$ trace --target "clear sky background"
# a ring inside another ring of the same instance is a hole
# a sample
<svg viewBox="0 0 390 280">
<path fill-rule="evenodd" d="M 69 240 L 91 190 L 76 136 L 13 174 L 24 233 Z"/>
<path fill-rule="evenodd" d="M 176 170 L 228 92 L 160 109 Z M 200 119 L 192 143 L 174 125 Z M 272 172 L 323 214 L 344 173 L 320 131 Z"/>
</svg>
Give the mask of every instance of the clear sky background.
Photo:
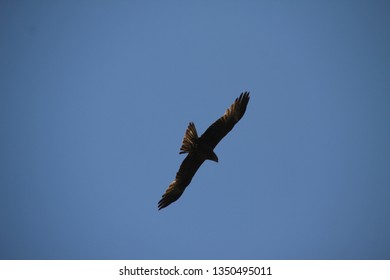
<svg viewBox="0 0 390 280">
<path fill-rule="evenodd" d="M 1 1 L 0 9 L 0 259 L 390 259 L 390 1 Z M 205 161 L 179 201 L 158 212 L 157 203 L 173 179 L 184 157 L 178 153 L 188 122 L 194 121 L 200 134 L 219 117 L 242 91 L 251 91 L 251 99 L 245 115 L 230 134 L 215 148 L 220 163 Z"/>
</svg>

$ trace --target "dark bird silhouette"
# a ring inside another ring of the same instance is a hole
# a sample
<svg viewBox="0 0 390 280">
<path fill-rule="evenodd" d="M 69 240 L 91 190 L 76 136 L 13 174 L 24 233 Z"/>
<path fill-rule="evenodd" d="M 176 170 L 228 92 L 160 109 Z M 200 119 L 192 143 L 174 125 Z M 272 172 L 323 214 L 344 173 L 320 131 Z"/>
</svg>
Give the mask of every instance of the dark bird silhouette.
<svg viewBox="0 0 390 280">
<path fill-rule="evenodd" d="M 190 183 L 194 175 L 205 160 L 210 160 L 218 162 L 218 157 L 213 151 L 217 144 L 231 131 L 234 126 L 243 116 L 246 110 L 247 105 L 249 101 L 249 92 L 243 92 L 226 111 L 223 116 L 216 121 L 199 137 L 198 136 L 194 123 L 190 122 L 184 136 L 182 145 L 180 149 L 180 154 L 188 153 L 181 165 L 175 179 L 169 186 L 158 203 L 158 209 L 160 210 L 166 207 L 178 199 L 183 193 L 186 188 Z"/>
</svg>

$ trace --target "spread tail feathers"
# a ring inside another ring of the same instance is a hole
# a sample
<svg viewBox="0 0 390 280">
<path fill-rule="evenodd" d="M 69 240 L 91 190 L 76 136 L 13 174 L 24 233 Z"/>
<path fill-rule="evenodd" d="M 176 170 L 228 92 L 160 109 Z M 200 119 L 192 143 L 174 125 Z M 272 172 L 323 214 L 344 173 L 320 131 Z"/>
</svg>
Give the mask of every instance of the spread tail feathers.
<svg viewBox="0 0 390 280">
<path fill-rule="evenodd" d="M 182 145 L 180 149 L 180 154 L 187 153 L 189 153 L 194 150 L 195 147 L 196 149 L 198 138 L 197 132 L 195 126 L 193 122 L 190 122 L 184 136 Z"/>
</svg>

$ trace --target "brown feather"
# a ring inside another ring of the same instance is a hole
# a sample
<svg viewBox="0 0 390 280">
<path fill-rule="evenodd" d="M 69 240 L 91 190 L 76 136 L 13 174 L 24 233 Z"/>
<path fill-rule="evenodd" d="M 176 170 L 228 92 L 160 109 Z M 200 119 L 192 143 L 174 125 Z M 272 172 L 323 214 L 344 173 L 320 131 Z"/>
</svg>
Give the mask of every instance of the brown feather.
<svg viewBox="0 0 390 280">
<path fill-rule="evenodd" d="M 180 149 L 180 154 L 192 152 L 191 151 L 196 148 L 197 144 L 198 137 L 197 132 L 195 126 L 193 122 L 190 122 L 184 136 L 181 148 Z"/>
<path fill-rule="evenodd" d="M 200 138 L 204 142 L 208 143 L 208 144 L 213 150 L 217 144 L 231 131 L 234 126 L 243 116 L 246 110 L 247 105 L 249 101 L 249 92 L 243 92 L 235 101 L 225 112 L 223 116 L 216 121 L 202 134 Z"/>
</svg>

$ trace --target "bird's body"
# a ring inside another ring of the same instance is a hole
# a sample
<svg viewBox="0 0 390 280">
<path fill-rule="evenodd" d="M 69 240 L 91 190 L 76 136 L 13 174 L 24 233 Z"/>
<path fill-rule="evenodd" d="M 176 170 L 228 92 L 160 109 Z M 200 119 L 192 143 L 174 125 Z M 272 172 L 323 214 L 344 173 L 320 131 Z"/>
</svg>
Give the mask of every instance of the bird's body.
<svg viewBox="0 0 390 280">
<path fill-rule="evenodd" d="M 210 160 L 218 162 L 218 157 L 213 151 L 215 147 L 226 134 L 231 131 L 235 124 L 241 119 L 245 112 L 249 99 L 249 92 L 243 92 L 226 111 L 224 115 L 216 121 L 199 137 L 198 136 L 194 123 L 190 122 L 184 136 L 182 145 L 180 149 L 180 154 L 185 153 L 189 153 L 183 161 L 176 175 L 175 180 L 171 183 L 159 202 L 158 205 L 159 210 L 166 207 L 170 204 L 175 201 L 181 196 L 185 189 L 190 183 L 194 175 L 205 160 Z"/>
</svg>

